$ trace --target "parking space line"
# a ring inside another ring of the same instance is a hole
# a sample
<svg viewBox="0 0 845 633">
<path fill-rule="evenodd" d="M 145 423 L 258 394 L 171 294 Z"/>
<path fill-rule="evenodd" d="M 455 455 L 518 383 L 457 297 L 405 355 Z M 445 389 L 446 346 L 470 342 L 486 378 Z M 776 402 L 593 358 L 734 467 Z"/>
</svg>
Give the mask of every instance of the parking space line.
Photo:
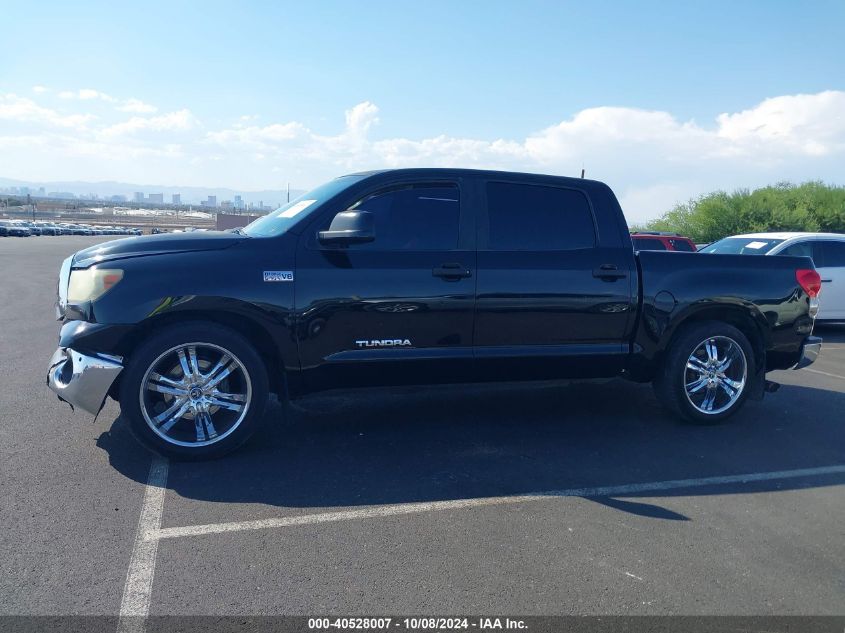
<svg viewBox="0 0 845 633">
<path fill-rule="evenodd" d="M 605 497 L 739 483 L 745 483 L 845 473 L 845 465 L 833 465 L 824 467 L 701 478 L 660 481 L 601 487 L 579 488 L 528 493 L 520 495 L 402 504 L 265 519 L 167 528 L 152 528 L 144 534 L 145 541 L 151 543 L 163 539 L 296 526 L 414 514 L 418 513 L 520 503 L 559 497 Z"/>
<path fill-rule="evenodd" d="M 845 345 L 837 345 L 827 344 L 823 343 L 822 348 L 822 354 L 833 352 L 841 352 L 845 351 Z"/>
<path fill-rule="evenodd" d="M 835 378 L 842 380 L 845 380 L 845 376 L 843 376 L 823 371 L 815 369 L 805 367 L 802 371 L 807 371 L 813 373 Z"/>
<path fill-rule="evenodd" d="M 148 540 L 143 536 L 160 528 L 169 467 L 168 460 L 154 455 L 150 468 L 141 509 L 121 602 L 117 629 L 119 633 L 142 632 L 145 627 L 145 619 L 149 611 L 158 545 L 158 540 Z"/>
</svg>

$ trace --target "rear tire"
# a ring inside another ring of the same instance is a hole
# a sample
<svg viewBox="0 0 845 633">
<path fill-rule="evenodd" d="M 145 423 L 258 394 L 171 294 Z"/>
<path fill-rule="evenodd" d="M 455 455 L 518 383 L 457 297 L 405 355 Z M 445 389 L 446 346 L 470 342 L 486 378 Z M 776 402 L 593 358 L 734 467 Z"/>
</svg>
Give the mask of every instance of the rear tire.
<svg viewBox="0 0 845 633">
<path fill-rule="evenodd" d="M 265 365 L 249 341 L 233 330 L 209 322 L 190 322 L 169 326 L 140 344 L 130 356 L 121 381 L 119 397 L 122 412 L 134 436 L 154 452 L 178 460 L 199 460 L 219 457 L 240 447 L 257 429 L 263 418 L 268 397 L 268 379 Z"/>
<path fill-rule="evenodd" d="M 756 371 L 752 346 L 745 335 L 738 329 L 726 323 L 715 321 L 694 323 L 678 332 L 666 352 L 663 363 L 653 385 L 658 399 L 669 411 L 694 424 L 709 425 L 724 422 L 742 408 L 751 389 L 751 383 Z"/>
</svg>

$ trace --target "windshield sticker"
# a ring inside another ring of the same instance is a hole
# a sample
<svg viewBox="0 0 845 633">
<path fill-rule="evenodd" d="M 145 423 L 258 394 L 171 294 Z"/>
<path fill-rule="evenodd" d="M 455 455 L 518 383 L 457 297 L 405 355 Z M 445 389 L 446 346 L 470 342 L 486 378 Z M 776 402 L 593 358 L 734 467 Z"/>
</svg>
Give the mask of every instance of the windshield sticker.
<svg viewBox="0 0 845 633">
<path fill-rule="evenodd" d="M 264 282 L 290 282 L 294 281 L 294 276 L 293 271 L 263 271 L 263 278 Z"/>
<path fill-rule="evenodd" d="M 759 249 L 764 247 L 768 244 L 767 242 L 759 241 L 755 241 L 748 243 L 745 247 L 745 248 L 752 249 Z"/>
<path fill-rule="evenodd" d="M 296 203 L 291 207 L 287 209 L 279 215 L 279 217 L 286 218 L 290 218 L 294 217 L 301 212 L 311 205 L 317 201 L 312 199 L 310 200 L 303 200 Z"/>
</svg>

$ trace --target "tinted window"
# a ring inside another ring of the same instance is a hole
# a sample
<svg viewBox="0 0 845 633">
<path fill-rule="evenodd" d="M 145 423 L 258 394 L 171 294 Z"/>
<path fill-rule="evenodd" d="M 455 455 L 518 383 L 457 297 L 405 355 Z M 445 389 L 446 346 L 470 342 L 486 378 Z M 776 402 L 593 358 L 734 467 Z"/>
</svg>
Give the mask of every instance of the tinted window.
<svg viewBox="0 0 845 633">
<path fill-rule="evenodd" d="M 699 252 L 704 253 L 727 254 L 744 254 L 763 255 L 771 251 L 774 247 L 783 242 L 781 239 L 729 237 L 718 241 L 703 248 Z"/>
<path fill-rule="evenodd" d="M 685 240 L 675 239 L 670 239 L 670 242 L 675 251 L 694 252 L 695 250 L 694 246 L 689 242 Z"/>
<path fill-rule="evenodd" d="M 845 267 L 845 242 L 829 241 L 823 241 L 818 244 L 821 246 L 822 263 L 815 264 L 820 267 Z"/>
<path fill-rule="evenodd" d="M 830 241 L 824 240 L 810 240 L 791 245 L 779 253 L 780 255 L 799 256 L 807 256 L 812 258 L 817 268 L 828 267 L 840 267 L 845 266 L 845 242 Z"/>
<path fill-rule="evenodd" d="M 654 238 L 646 238 L 634 237 L 632 239 L 635 250 L 666 250 L 666 247 L 661 240 Z"/>
<path fill-rule="evenodd" d="M 426 185 L 396 188 L 371 195 L 354 204 L 351 208 L 371 212 L 374 216 L 376 238 L 373 242 L 349 246 L 361 250 L 451 250 L 457 247 L 459 228 L 459 189 L 453 185 Z"/>
<path fill-rule="evenodd" d="M 793 244 L 785 248 L 776 254 L 786 256 L 799 256 L 814 257 L 812 242 L 806 241 Z"/>
<path fill-rule="evenodd" d="M 501 183 L 488 183 L 487 194 L 489 225 L 489 248 L 495 250 L 524 250 L 535 251 L 568 250 L 593 247 L 595 243 L 595 232 L 592 215 L 586 195 L 579 191 L 554 187 Z"/>
</svg>

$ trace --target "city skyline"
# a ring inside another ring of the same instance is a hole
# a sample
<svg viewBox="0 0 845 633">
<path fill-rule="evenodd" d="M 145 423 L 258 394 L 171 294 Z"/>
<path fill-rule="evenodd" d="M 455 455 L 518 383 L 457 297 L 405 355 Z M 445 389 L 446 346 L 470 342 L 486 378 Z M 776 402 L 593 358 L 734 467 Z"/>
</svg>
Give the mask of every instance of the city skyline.
<svg viewBox="0 0 845 633">
<path fill-rule="evenodd" d="M 9 7 L 10 31 L 0 77 L 0 176 L 28 181 L 111 180 L 214 189 L 214 182 L 233 191 L 307 189 L 342 173 L 389 167 L 457 166 L 537 172 L 596 178 L 612 185 L 632 223 L 651 219 L 677 203 L 707 192 L 818 179 L 842 185 L 845 168 L 845 42 L 836 29 L 845 19 L 845 4 L 821 0 L 801 7 L 785 1 L 734 3 L 719 1 L 705 5 L 546 2 L 434 4 L 395 11 L 389 3 L 375 2 L 364 8 L 336 1 L 317 6 L 255 3 L 245 7 L 152 1 L 143 8 L 94 2 L 77 7 L 47 0 L 43 14 L 36 17 L 23 5 Z M 165 17 L 181 37 L 149 35 L 127 47 L 122 25 L 144 21 L 150 14 Z M 251 34 L 234 45 L 211 44 L 198 34 L 234 29 Z M 80 24 L 98 37 L 79 37 L 68 47 L 64 35 Z M 40 55 L 29 55 L 30 31 L 39 31 Z"/>
<path fill-rule="evenodd" d="M 159 206 L 208 206 L 209 197 L 214 198 L 218 207 L 240 210 L 271 210 L 286 202 L 304 193 L 302 189 L 266 190 L 247 191 L 216 187 L 186 187 L 114 182 L 58 181 L 51 182 L 23 181 L 0 177 L 0 196 L 30 196 L 37 199 L 42 198 L 61 199 L 114 204 L 139 204 Z"/>
</svg>

